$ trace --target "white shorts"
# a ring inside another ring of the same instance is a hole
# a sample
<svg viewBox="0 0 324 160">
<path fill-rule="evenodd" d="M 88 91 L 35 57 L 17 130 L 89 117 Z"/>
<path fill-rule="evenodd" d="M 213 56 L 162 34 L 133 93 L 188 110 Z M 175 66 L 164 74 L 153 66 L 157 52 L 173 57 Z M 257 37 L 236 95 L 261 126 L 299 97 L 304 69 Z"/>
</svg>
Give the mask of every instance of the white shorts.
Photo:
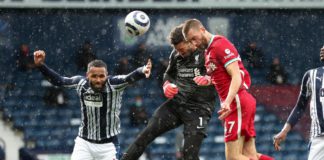
<svg viewBox="0 0 324 160">
<path fill-rule="evenodd" d="M 324 160 L 324 136 L 320 136 L 322 137 L 317 137 L 313 138 L 310 145 L 310 149 L 309 153 L 308 160 Z"/>
<path fill-rule="evenodd" d="M 115 144 L 111 142 L 111 143 L 98 144 L 89 142 L 79 137 L 78 136 L 75 140 L 75 143 L 73 151 L 71 158 L 71 160 L 117 160 L 116 156 L 117 152 L 117 150 Z"/>
</svg>

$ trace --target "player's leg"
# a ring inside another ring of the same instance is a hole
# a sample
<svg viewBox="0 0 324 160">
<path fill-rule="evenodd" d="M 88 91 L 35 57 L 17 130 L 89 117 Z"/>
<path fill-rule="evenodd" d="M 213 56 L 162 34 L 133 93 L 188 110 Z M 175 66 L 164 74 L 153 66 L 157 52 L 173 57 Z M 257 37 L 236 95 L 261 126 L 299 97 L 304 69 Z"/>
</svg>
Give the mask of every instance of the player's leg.
<svg viewBox="0 0 324 160">
<path fill-rule="evenodd" d="M 199 155 L 200 147 L 204 138 L 207 136 L 207 128 L 210 118 L 211 117 L 206 114 L 202 113 L 198 113 L 202 111 L 195 110 L 197 111 L 193 111 L 187 110 L 184 108 L 178 108 L 183 110 L 182 111 L 178 111 L 184 124 L 184 139 L 183 154 L 183 158 L 186 160 L 199 160 Z"/>
<path fill-rule="evenodd" d="M 236 95 L 236 96 L 231 105 L 231 113 L 225 118 L 224 123 L 224 129 L 225 147 L 225 151 L 226 159 L 229 160 L 245 160 L 245 159 L 249 160 L 249 157 L 243 155 L 243 148 L 246 136 L 247 135 L 246 128 L 248 126 L 247 119 L 246 120 L 248 113 L 247 106 L 244 105 L 246 100 L 245 101 L 244 96 L 242 96 Z M 240 98 L 242 97 L 243 99 Z M 252 158 L 253 159 L 254 155 Z"/>
<path fill-rule="evenodd" d="M 248 157 L 255 159 L 257 159 L 259 158 L 257 152 L 255 144 L 255 140 L 256 132 L 254 126 L 254 121 L 256 110 L 256 101 L 254 97 L 250 94 L 246 92 L 240 94 L 239 95 L 242 111 L 245 113 L 243 117 L 242 115 L 242 119 L 244 123 L 244 130 L 242 131 L 245 136 L 245 140 L 243 146 L 243 154 Z"/>
<path fill-rule="evenodd" d="M 205 137 L 206 136 L 200 133 L 195 134 L 197 135 L 189 134 L 185 134 L 184 137 L 183 157 L 183 159 L 188 160 L 199 160 L 199 153 L 202 142 Z"/>
<path fill-rule="evenodd" d="M 243 154 L 248 157 L 255 159 L 264 160 L 272 160 L 275 159 L 269 156 L 259 153 L 257 153 L 257 151 L 255 143 L 255 139 L 256 133 L 254 125 L 254 121 L 256 110 L 256 102 L 254 98 L 251 94 L 247 93 L 245 95 L 243 92 L 241 96 L 240 94 L 241 103 L 244 107 L 242 109 L 244 113 L 243 120 L 246 125 L 244 130 L 245 140 L 243 147 Z"/>
<path fill-rule="evenodd" d="M 125 153 L 121 159 L 124 160 L 137 160 L 143 153 L 147 146 L 148 145 L 157 137 L 164 133 L 181 125 L 182 124 L 179 118 L 171 111 L 171 106 L 173 105 L 177 105 L 172 102 L 173 101 L 168 100 L 159 107 L 155 112 L 147 125 L 141 132 L 137 137 L 135 141 L 130 145 Z"/>
<path fill-rule="evenodd" d="M 89 142 L 86 141 L 79 137 L 78 137 L 75 139 L 75 143 L 71 158 L 71 160 L 92 160 L 94 159 L 91 154 L 90 149 L 88 145 Z"/>
<path fill-rule="evenodd" d="M 248 157 L 242 154 L 244 153 L 242 152 L 245 139 L 245 137 L 243 136 L 240 137 L 238 137 L 238 139 L 231 141 L 229 141 L 225 142 L 225 154 L 226 160 L 253 160 Z M 257 159 L 252 159 L 255 160 Z"/>
<path fill-rule="evenodd" d="M 255 143 L 255 138 L 250 138 L 244 142 L 243 153 L 245 156 L 256 159 L 261 160 L 274 160 L 274 158 L 267 155 L 261 153 L 257 153 L 257 151 Z"/>
<path fill-rule="evenodd" d="M 259 159 L 255 145 L 255 138 L 250 138 L 247 140 L 245 140 L 243 147 L 243 154 L 248 157 L 256 159 Z"/>
</svg>

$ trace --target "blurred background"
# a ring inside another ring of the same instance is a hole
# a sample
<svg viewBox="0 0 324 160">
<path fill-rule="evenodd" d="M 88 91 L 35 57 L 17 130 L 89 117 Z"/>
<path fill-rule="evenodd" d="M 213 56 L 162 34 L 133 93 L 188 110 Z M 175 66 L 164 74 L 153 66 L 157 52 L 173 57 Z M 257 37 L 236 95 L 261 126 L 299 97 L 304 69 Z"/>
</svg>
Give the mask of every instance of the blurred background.
<svg viewBox="0 0 324 160">
<path fill-rule="evenodd" d="M 0 0 L 0 134 L 0 160 L 66 160 L 70 158 L 80 122 L 80 104 L 74 90 L 58 88 L 50 85 L 33 65 L 32 52 L 41 48 L 47 52 L 46 63 L 62 75 L 69 76 L 85 74 L 85 65 L 92 59 L 103 59 L 108 65 L 109 74 L 124 74 L 145 63 L 148 58 L 153 59 L 153 74 L 151 78 L 137 83 L 129 87 L 124 94 L 121 114 L 122 132 L 119 136 L 122 151 L 126 149 L 145 125 L 155 109 L 165 100 L 161 87 L 162 75 L 168 63 L 168 58 L 172 48 L 168 45 L 167 36 L 172 28 L 189 18 L 198 18 L 213 33 L 227 36 L 237 48 L 245 65 L 251 74 L 252 80 L 251 92 L 257 99 L 257 112 L 255 125 L 257 132 L 257 151 L 273 156 L 279 160 L 307 160 L 309 116 L 305 116 L 288 136 L 281 152 L 275 152 L 272 145 L 272 136 L 280 131 L 297 98 L 300 82 L 305 71 L 322 65 L 319 60 L 319 50 L 323 46 L 324 26 L 324 3 L 320 1 L 304 0 L 202 0 Z M 158 138 L 149 146 L 142 160 L 178 160 L 179 140 L 181 143 L 181 128 L 169 132 Z M 224 160 L 223 128 L 215 113 L 210 123 L 207 137 L 204 141 L 200 154 L 202 160 Z M 151 20 L 151 28 L 143 36 L 132 38 L 127 35 L 124 28 L 124 18 L 132 10 L 142 10 L 147 13 Z"/>
</svg>

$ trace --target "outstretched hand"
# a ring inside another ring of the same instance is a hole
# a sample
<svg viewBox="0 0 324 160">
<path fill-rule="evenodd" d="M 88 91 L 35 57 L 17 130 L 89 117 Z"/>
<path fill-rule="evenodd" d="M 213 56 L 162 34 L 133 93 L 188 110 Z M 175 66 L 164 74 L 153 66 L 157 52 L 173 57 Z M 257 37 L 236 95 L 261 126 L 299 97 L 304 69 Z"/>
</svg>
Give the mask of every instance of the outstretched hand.
<svg viewBox="0 0 324 160">
<path fill-rule="evenodd" d="M 149 77 L 151 73 L 152 66 L 152 62 L 151 59 L 148 59 L 147 64 L 144 66 L 143 71 L 144 75 L 145 73 L 146 78 L 150 78 Z"/>
<path fill-rule="evenodd" d="M 44 64 L 46 54 L 45 53 L 43 50 L 38 50 L 34 52 L 34 62 L 36 66 L 40 66 L 40 65 Z"/>
</svg>

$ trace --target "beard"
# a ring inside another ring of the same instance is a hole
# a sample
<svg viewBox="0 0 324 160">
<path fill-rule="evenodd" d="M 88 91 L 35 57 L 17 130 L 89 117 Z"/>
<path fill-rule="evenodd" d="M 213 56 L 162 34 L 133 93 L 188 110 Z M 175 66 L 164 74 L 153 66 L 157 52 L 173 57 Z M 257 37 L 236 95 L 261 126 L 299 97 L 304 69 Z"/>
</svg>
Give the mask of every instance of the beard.
<svg viewBox="0 0 324 160">
<path fill-rule="evenodd" d="M 208 48 L 208 43 L 206 38 L 204 38 L 203 34 L 202 37 L 201 43 L 197 48 L 204 50 Z"/>
<path fill-rule="evenodd" d="M 204 43 L 202 43 L 198 46 L 196 47 L 198 48 L 202 50 L 203 50 L 207 49 L 208 45 L 208 42 L 207 44 L 203 42 Z"/>
<path fill-rule="evenodd" d="M 93 91 L 98 92 L 99 92 L 103 91 L 105 87 L 104 88 L 105 84 L 104 82 L 99 88 L 99 85 L 95 85 L 92 83 L 90 83 L 90 85 Z"/>
</svg>

